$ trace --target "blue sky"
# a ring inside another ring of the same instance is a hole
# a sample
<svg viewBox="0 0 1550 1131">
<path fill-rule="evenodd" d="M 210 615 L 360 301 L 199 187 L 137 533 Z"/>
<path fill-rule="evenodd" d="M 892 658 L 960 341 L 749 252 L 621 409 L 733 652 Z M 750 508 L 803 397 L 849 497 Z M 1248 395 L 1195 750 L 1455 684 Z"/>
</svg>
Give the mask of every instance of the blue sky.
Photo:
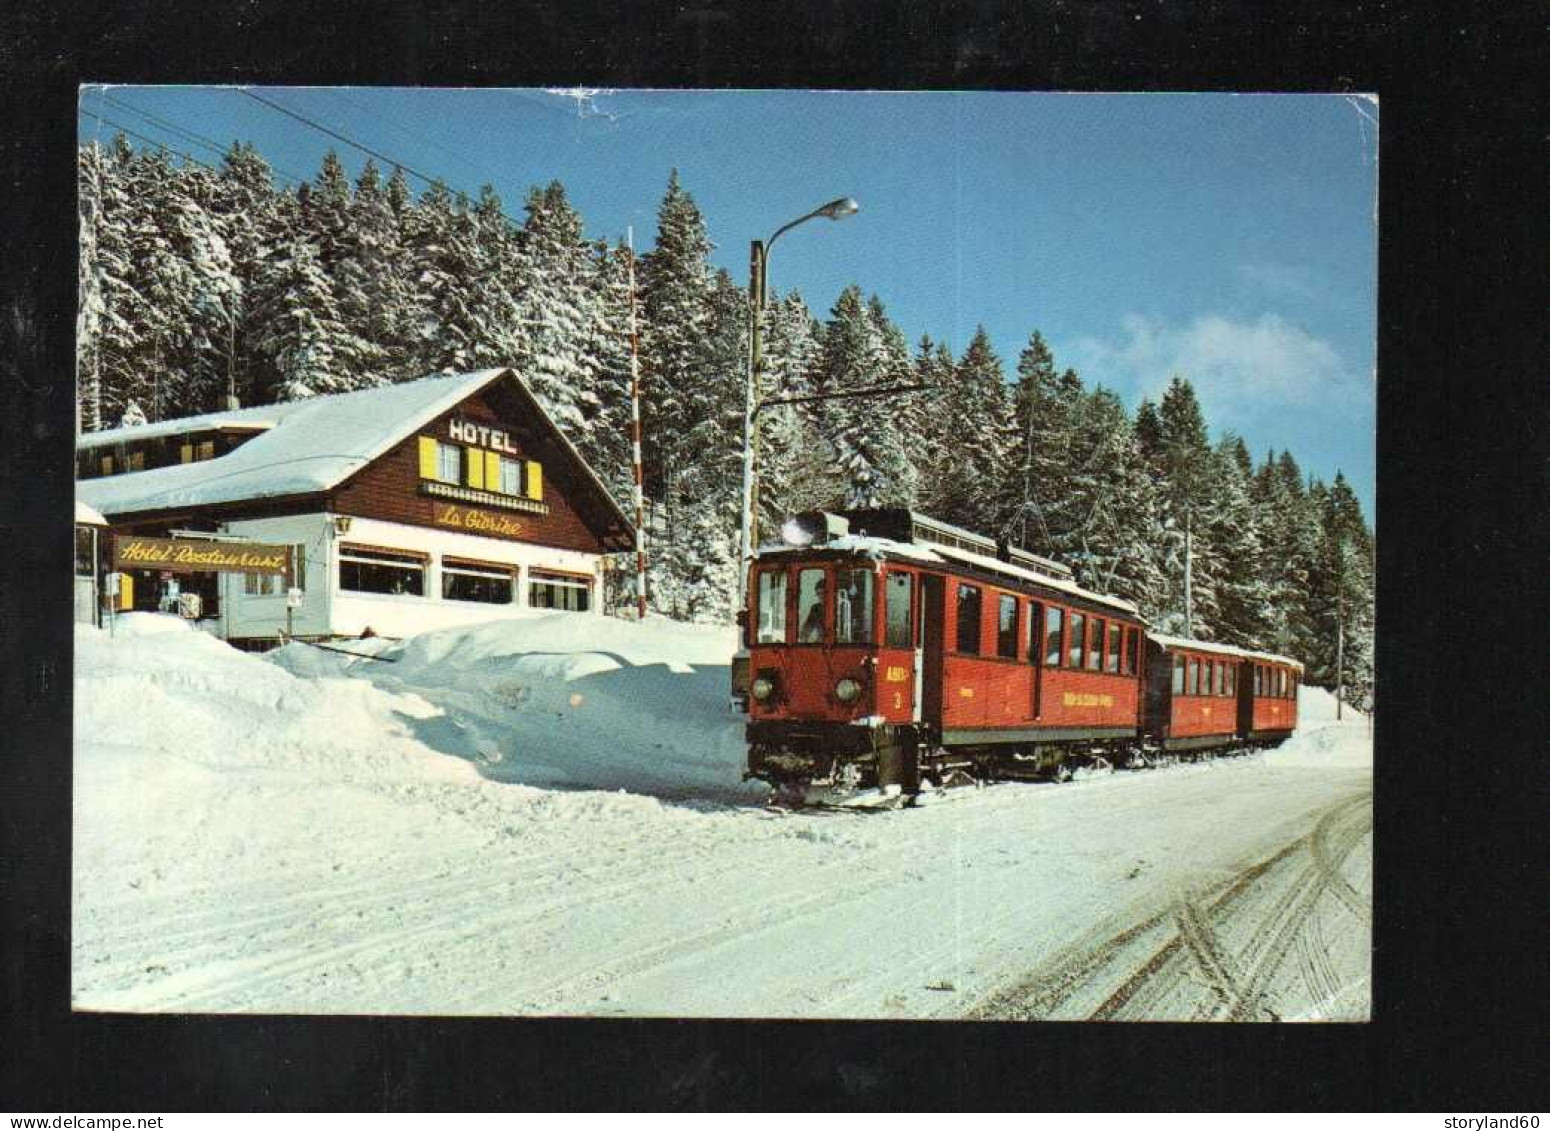
<svg viewBox="0 0 1550 1131">
<path fill-rule="evenodd" d="M 650 249 L 659 201 L 673 166 L 705 214 L 717 264 L 745 284 L 749 243 L 836 196 L 854 196 L 862 211 L 839 224 L 819 220 L 784 235 L 770 257 L 770 283 L 780 291 L 797 288 L 821 317 L 851 281 L 878 294 L 912 343 L 924 332 L 960 351 L 982 322 L 1011 374 L 1031 330 L 1041 330 L 1061 364 L 1117 391 L 1131 408 L 1178 372 L 1193 381 L 1214 431 L 1237 430 L 1259 460 L 1268 448 L 1290 449 L 1305 469 L 1329 481 L 1341 469 L 1372 516 L 1374 485 L 1377 145 L 1378 106 L 1369 99 L 1308 95 L 1126 95 L 993 93 L 603 92 L 584 97 L 530 90 L 308 89 L 254 88 L 255 92 L 405 164 L 472 192 L 492 182 L 517 218 L 528 187 L 560 179 L 593 236 L 619 240 L 632 225 L 638 250 Z M 83 89 L 79 125 L 82 140 L 112 137 L 116 122 L 214 165 L 218 156 L 189 138 L 252 141 L 277 170 L 310 178 L 330 147 L 355 174 L 367 155 L 231 88 Z"/>
</svg>

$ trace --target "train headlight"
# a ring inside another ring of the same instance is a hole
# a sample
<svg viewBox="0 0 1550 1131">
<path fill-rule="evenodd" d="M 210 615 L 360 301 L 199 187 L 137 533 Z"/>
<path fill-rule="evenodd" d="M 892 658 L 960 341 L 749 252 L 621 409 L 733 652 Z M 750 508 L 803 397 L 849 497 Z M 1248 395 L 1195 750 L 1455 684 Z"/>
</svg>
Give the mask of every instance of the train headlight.
<svg viewBox="0 0 1550 1131">
<path fill-rule="evenodd" d="M 755 699 L 762 702 L 770 698 L 774 691 L 774 682 L 767 677 L 761 676 L 754 679 L 750 687 L 750 692 Z"/>
<path fill-rule="evenodd" d="M 833 691 L 837 699 L 844 703 L 851 703 L 859 697 L 862 689 L 861 685 L 857 680 L 848 677 L 838 680 Z"/>
</svg>

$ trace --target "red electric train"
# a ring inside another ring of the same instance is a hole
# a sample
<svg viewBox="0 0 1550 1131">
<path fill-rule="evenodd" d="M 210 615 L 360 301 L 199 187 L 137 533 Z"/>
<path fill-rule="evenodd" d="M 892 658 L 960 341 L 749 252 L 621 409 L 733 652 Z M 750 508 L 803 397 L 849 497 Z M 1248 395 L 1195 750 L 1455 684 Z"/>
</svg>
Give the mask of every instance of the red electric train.
<svg viewBox="0 0 1550 1131">
<path fill-rule="evenodd" d="M 846 791 L 872 787 L 908 798 L 924 788 L 1014 776 L 1065 775 L 1074 766 L 1100 758 L 1117 765 L 1144 763 L 1160 755 L 1279 742 L 1295 728 L 1298 663 L 1284 657 L 1149 634 L 1134 604 L 1077 586 L 1068 567 L 901 508 L 806 514 L 786 524 L 783 546 L 761 549 L 750 569 L 745 626 L 748 778 L 762 779 L 785 793 L 803 795 L 811 785 Z"/>
</svg>

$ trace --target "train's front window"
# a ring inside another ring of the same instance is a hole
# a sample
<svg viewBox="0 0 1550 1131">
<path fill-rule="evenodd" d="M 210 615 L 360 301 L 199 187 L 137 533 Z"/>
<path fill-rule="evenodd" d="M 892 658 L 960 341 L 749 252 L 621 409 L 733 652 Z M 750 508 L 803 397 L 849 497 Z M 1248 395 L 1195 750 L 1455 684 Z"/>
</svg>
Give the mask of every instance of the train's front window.
<svg viewBox="0 0 1550 1131">
<path fill-rule="evenodd" d="M 787 630 L 786 606 L 787 578 L 785 569 L 761 571 L 758 575 L 758 615 L 756 643 L 785 643 Z"/>
<path fill-rule="evenodd" d="M 869 644 L 872 638 L 873 574 L 871 569 L 837 570 L 835 601 L 835 642 L 839 644 Z"/>
<path fill-rule="evenodd" d="M 797 643 L 823 643 L 825 634 L 825 578 L 823 569 L 804 569 L 798 572 L 798 627 Z"/>
</svg>

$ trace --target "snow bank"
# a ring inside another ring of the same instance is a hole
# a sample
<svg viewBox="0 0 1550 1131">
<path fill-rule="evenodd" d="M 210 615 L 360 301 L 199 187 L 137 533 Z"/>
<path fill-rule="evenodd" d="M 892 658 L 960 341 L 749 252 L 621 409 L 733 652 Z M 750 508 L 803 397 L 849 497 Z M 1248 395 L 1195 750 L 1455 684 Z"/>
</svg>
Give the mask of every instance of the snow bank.
<svg viewBox="0 0 1550 1131">
<path fill-rule="evenodd" d="M 472 761 L 489 779 L 546 787 L 622 790 L 667 798 L 724 800 L 762 795 L 763 787 L 741 785 L 744 757 L 743 718 L 729 704 L 729 660 L 736 646 L 736 629 L 652 619 L 641 623 L 563 613 L 535 613 L 524 618 L 428 632 L 381 651 L 381 661 L 361 660 L 297 644 L 271 654 L 272 662 L 300 675 L 342 674 L 366 680 L 386 691 L 413 691 L 434 703 L 445 715 L 416 729 L 420 739 L 434 748 Z M 355 652 L 359 641 L 339 645 Z"/>
<path fill-rule="evenodd" d="M 1266 755 L 1274 766 L 1346 767 L 1370 767 L 1372 762 L 1372 735 L 1367 717 L 1348 704 L 1341 707 L 1341 718 L 1336 720 L 1336 701 L 1334 695 L 1325 689 L 1303 685 L 1298 688 L 1298 729 L 1291 739 Z"/>
</svg>

